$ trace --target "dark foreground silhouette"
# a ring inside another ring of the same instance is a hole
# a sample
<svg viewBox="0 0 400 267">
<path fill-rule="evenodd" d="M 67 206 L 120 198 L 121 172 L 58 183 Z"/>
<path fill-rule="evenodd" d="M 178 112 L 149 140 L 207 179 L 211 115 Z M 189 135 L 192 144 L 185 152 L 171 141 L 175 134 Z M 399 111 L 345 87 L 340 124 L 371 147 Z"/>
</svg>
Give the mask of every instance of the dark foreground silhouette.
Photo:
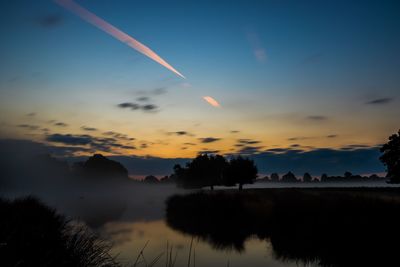
<svg viewBox="0 0 400 267">
<path fill-rule="evenodd" d="M 75 225 L 71 222 L 68 222 L 63 216 L 59 215 L 53 210 L 34 198 L 30 197 L 27 198 L 10 201 L 0 199 L 0 266 L 80 266 L 84 267 L 89 266 L 119 266 L 109 254 L 110 246 L 84 227 Z"/>
<path fill-rule="evenodd" d="M 181 196 L 173 196 L 167 202 L 166 219 L 169 226 L 184 233 L 199 237 L 208 242 L 215 248 L 220 249 L 243 251 L 245 240 L 250 237 L 254 237 L 271 242 L 275 256 L 279 259 L 300 261 L 304 263 L 317 263 L 322 266 L 399 266 L 400 262 L 397 243 L 400 239 L 400 206 L 399 189 L 353 189 L 346 190 L 322 189 L 262 189 L 260 190 L 248 190 L 241 193 L 235 192 L 205 192 Z"/>
</svg>

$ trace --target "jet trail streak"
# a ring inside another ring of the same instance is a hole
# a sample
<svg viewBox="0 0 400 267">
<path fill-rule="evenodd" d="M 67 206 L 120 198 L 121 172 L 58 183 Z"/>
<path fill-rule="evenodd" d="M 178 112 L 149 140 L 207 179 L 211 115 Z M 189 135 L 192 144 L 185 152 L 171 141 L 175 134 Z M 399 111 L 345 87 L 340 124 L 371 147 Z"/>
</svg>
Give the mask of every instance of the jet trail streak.
<svg viewBox="0 0 400 267">
<path fill-rule="evenodd" d="M 102 30 L 117 39 L 152 59 L 176 74 L 181 77 L 185 78 L 182 74 L 175 69 L 149 48 L 132 37 L 115 27 L 109 23 L 83 7 L 76 3 L 72 0 L 53 0 L 58 4 L 68 10 L 74 13 L 84 20 Z"/>
</svg>

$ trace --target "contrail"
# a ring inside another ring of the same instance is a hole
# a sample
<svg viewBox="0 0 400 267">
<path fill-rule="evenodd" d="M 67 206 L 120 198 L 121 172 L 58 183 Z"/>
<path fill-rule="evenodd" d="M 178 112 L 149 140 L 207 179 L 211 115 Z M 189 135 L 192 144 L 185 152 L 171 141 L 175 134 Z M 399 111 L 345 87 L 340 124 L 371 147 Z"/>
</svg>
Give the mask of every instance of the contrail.
<svg viewBox="0 0 400 267">
<path fill-rule="evenodd" d="M 152 59 L 176 74 L 181 77 L 185 78 L 182 74 L 175 69 L 149 48 L 132 37 L 115 27 L 109 23 L 88 10 L 84 8 L 72 0 L 53 0 L 58 4 L 68 10 L 74 13 L 78 16 L 84 20 L 100 29 L 143 54 Z"/>
<path fill-rule="evenodd" d="M 203 99 L 211 105 L 215 107 L 218 107 L 219 109 L 220 105 L 214 98 L 213 98 L 209 96 L 204 96 Z"/>
</svg>

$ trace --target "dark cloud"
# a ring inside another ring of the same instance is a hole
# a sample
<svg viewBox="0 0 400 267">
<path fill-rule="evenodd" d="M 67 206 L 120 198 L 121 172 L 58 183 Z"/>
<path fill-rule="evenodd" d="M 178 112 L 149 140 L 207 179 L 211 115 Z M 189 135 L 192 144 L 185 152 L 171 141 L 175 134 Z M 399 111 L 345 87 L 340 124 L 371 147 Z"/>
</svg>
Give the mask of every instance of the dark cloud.
<svg viewBox="0 0 400 267">
<path fill-rule="evenodd" d="M 85 131 L 97 131 L 97 129 L 92 127 L 84 126 L 82 126 L 81 129 Z"/>
<path fill-rule="evenodd" d="M 106 131 L 108 132 L 104 132 L 103 135 L 110 136 L 111 136 L 117 139 L 127 141 L 132 141 L 136 139 L 132 137 L 129 137 L 128 135 L 112 131 Z"/>
<path fill-rule="evenodd" d="M 61 25 L 64 22 L 65 18 L 60 14 L 49 14 L 37 18 L 36 21 L 40 27 L 49 28 Z"/>
<path fill-rule="evenodd" d="M 152 104 L 147 104 L 142 106 L 141 105 L 141 109 L 145 111 L 153 111 L 157 109 L 158 107 L 156 105 Z"/>
<path fill-rule="evenodd" d="M 293 144 L 289 147 L 301 147 L 301 145 L 299 144 Z"/>
<path fill-rule="evenodd" d="M 170 135 L 185 136 L 193 136 L 195 135 L 186 131 L 181 130 L 183 131 L 169 132 L 166 134 Z"/>
<path fill-rule="evenodd" d="M 186 145 L 194 146 L 197 144 L 193 143 L 187 142 L 183 144 Z"/>
<path fill-rule="evenodd" d="M 236 130 L 232 130 L 229 132 L 235 134 L 236 133 L 240 133 L 240 131 Z"/>
<path fill-rule="evenodd" d="M 204 138 L 199 138 L 199 140 L 203 143 L 210 143 L 215 142 L 221 140 L 220 138 L 208 137 Z"/>
<path fill-rule="evenodd" d="M 312 139 L 312 137 L 293 137 L 286 139 L 289 141 L 294 141 L 303 140 Z"/>
<path fill-rule="evenodd" d="M 129 102 L 123 102 L 125 103 L 121 103 L 117 105 L 118 107 L 123 108 L 128 108 L 134 110 L 136 110 L 140 108 L 140 106 L 138 104 Z"/>
<path fill-rule="evenodd" d="M 379 99 L 375 99 L 367 102 L 364 104 L 375 105 L 382 105 L 387 104 L 393 101 L 395 99 L 391 98 L 377 98 Z"/>
<path fill-rule="evenodd" d="M 216 154 L 220 152 L 220 150 L 202 150 L 198 151 L 198 154 Z"/>
<path fill-rule="evenodd" d="M 129 102 L 125 102 L 117 105 L 119 108 L 135 110 L 140 110 L 138 109 L 148 112 L 152 112 L 157 111 L 158 107 L 156 105 L 152 104 L 138 105 L 140 104 Z"/>
<path fill-rule="evenodd" d="M 260 141 L 249 139 L 239 139 L 238 142 L 239 144 L 243 144 L 248 145 L 261 143 Z"/>
<path fill-rule="evenodd" d="M 69 145 L 87 145 L 93 142 L 91 136 L 87 135 L 81 135 L 61 134 L 51 134 L 53 135 L 48 135 L 46 138 L 47 141 L 55 143 L 59 143 Z"/>
<path fill-rule="evenodd" d="M 40 127 L 36 125 L 26 124 L 20 124 L 18 125 L 17 126 L 17 127 L 30 130 L 36 130 L 40 128 Z"/>
<path fill-rule="evenodd" d="M 35 117 L 36 115 L 36 113 L 34 112 L 32 112 L 25 115 L 28 117 Z"/>
<path fill-rule="evenodd" d="M 69 125 L 63 122 L 54 122 L 54 124 L 53 125 L 61 127 L 66 127 Z"/>
<path fill-rule="evenodd" d="M 58 134 L 52 134 L 47 136 L 46 137 L 46 141 L 65 145 L 74 146 L 86 146 L 92 150 L 90 151 L 98 151 L 111 152 L 115 153 L 114 148 L 127 149 L 136 149 L 136 147 L 132 145 L 126 144 L 121 144 L 116 138 L 112 137 L 96 137 L 89 135 Z"/>
<path fill-rule="evenodd" d="M 328 135 L 325 137 L 330 138 L 335 138 L 339 136 L 336 134 L 330 134 L 332 135 Z"/>
<path fill-rule="evenodd" d="M 305 117 L 309 120 L 316 121 L 324 121 L 328 119 L 328 117 L 320 115 L 312 115 Z"/>
</svg>

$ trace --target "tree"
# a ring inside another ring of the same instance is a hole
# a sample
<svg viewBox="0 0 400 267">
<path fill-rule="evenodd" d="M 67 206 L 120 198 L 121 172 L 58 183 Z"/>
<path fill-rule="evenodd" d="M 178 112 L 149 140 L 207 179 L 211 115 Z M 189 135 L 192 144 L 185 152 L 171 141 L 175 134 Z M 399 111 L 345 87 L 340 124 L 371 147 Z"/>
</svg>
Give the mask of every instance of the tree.
<svg viewBox="0 0 400 267">
<path fill-rule="evenodd" d="M 225 171 L 224 176 L 224 185 L 231 186 L 237 184 L 239 185 L 239 190 L 242 190 L 244 184 L 249 184 L 253 183 L 257 176 L 258 171 L 256 165 L 255 167 L 254 161 L 248 158 L 244 158 L 240 156 L 232 158 L 229 162 L 228 167 Z"/>
<path fill-rule="evenodd" d="M 200 154 L 194 159 L 190 162 L 187 163 L 185 168 L 183 168 L 179 165 L 174 165 L 174 172 L 177 178 L 177 184 L 185 188 L 199 188 L 207 186 L 210 186 L 211 190 L 216 185 L 222 184 L 223 175 L 224 171 L 227 167 L 227 161 L 223 156 L 217 155 L 216 156 L 204 154 Z"/>
<path fill-rule="evenodd" d="M 394 134 L 389 137 L 389 141 L 380 148 L 380 152 L 384 154 L 380 157 L 380 159 L 386 167 L 387 169 L 387 177 L 390 178 L 390 182 L 393 183 L 400 183 L 400 129 L 397 134 Z"/>
<path fill-rule="evenodd" d="M 276 173 L 272 173 L 271 176 L 271 181 L 274 182 L 279 182 L 279 175 Z"/>
<path fill-rule="evenodd" d="M 306 172 L 305 174 L 304 172 L 303 178 L 303 182 L 311 182 L 312 180 L 312 178 L 310 174 Z"/>
<path fill-rule="evenodd" d="M 328 181 L 328 177 L 326 173 L 325 173 L 321 175 L 321 182 L 327 182 Z"/>
<path fill-rule="evenodd" d="M 288 173 L 282 176 L 282 182 L 298 182 L 298 180 L 295 175 L 291 172 L 289 171 Z"/>
</svg>

